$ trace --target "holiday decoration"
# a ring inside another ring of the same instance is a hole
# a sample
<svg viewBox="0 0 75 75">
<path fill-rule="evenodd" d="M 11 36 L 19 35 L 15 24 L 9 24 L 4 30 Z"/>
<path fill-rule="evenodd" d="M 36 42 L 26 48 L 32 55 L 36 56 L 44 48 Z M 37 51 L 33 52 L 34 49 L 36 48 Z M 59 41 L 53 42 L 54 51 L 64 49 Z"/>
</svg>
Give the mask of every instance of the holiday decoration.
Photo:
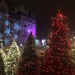
<svg viewBox="0 0 75 75">
<path fill-rule="evenodd" d="M 5 38 L 4 42 L 6 45 L 9 44 L 9 39 Z"/>
<path fill-rule="evenodd" d="M 14 75 L 14 73 L 15 73 L 18 62 L 20 55 L 20 51 L 18 46 L 15 41 L 14 39 L 9 49 L 7 57 L 7 59 L 6 63 L 7 61 L 6 66 L 6 74 L 9 75 Z"/>
<path fill-rule="evenodd" d="M 5 26 L 9 26 L 10 25 L 9 20 L 5 20 Z"/>
<path fill-rule="evenodd" d="M 61 10 L 58 10 L 57 16 L 56 17 L 52 19 L 52 34 L 50 36 L 50 42 L 49 46 L 50 46 L 49 50 L 47 51 L 47 55 L 45 59 L 44 63 L 43 67 L 44 66 L 42 71 L 42 75 L 75 75 L 75 72 L 73 72 L 72 62 L 71 61 L 71 57 L 69 53 L 70 49 L 70 41 L 67 40 L 67 34 L 69 30 L 68 26 L 65 24 L 67 24 L 66 21 L 67 18 L 62 14 Z"/>
<path fill-rule="evenodd" d="M 7 17 L 8 18 L 9 16 L 9 14 L 5 14 L 5 17 L 1 16 L 0 15 L 0 19 L 4 19 L 3 18 L 5 19 L 4 24 L 5 25 L 4 36 L 5 34 L 4 43 L 6 45 L 8 45 L 10 41 L 9 41 L 8 37 L 12 36 L 12 38 L 17 39 L 18 39 L 18 37 L 17 32 L 21 29 L 20 24 L 21 23 L 17 22 L 13 23 L 14 26 L 13 27 L 9 25 L 11 25 L 11 23 L 9 19 L 7 19 L 4 18 Z M 16 32 L 13 36 L 12 34 L 15 32 L 11 29 L 13 28 L 13 29 L 17 31 Z M 4 37 L 3 36 L 0 32 L 0 38 Z"/>
<path fill-rule="evenodd" d="M 5 36 L 11 36 L 11 32 L 10 34 L 11 30 L 10 28 L 5 28 L 7 29 L 3 32 L 7 35 Z"/>
<path fill-rule="evenodd" d="M 38 67 L 38 61 L 37 63 L 38 59 L 37 56 L 35 52 L 36 48 L 35 43 L 35 41 L 31 32 L 30 34 L 27 41 L 26 42 L 25 46 L 22 53 L 21 58 L 19 62 L 18 71 L 17 69 L 16 75 L 39 75 L 38 70 L 39 65 Z"/>
<path fill-rule="evenodd" d="M 21 28 L 19 24 L 19 22 L 15 22 L 17 23 L 14 23 L 14 29 L 16 29 L 16 31 L 20 30 Z"/>
<path fill-rule="evenodd" d="M 14 36 L 14 39 L 18 39 L 18 35 L 16 33 Z"/>
</svg>

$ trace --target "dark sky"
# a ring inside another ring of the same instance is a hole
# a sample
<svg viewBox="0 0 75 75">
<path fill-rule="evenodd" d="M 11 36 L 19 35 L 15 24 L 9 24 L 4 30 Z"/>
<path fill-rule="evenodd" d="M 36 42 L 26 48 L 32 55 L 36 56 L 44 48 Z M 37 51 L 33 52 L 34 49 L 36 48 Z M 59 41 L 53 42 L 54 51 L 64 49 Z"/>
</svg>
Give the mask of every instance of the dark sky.
<svg viewBox="0 0 75 75">
<path fill-rule="evenodd" d="M 75 30 L 75 0 L 6 0 L 13 5 L 16 5 L 20 3 L 21 1 L 28 9 L 32 10 L 31 11 L 35 16 L 37 20 L 37 37 L 40 38 L 46 38 L 48 34 L 48 31 L 51 27 L 51 17 L 55 16 L 57 12 L 57 11 L 61 6 L 62 8 L 63 13 L 70 19 L 67 21 L 71 22 L 69 25 L 70 29 Z"/>
</svg>

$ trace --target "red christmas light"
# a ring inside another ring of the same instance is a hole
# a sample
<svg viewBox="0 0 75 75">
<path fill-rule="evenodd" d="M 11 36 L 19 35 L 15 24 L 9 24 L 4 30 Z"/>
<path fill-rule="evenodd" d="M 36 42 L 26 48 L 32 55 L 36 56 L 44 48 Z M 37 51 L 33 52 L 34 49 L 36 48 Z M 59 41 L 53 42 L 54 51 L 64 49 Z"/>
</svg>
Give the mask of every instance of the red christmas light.
<svg viewBox="0 0 75 75">
<path fill-rule="evenodd" d="M 74 73 L 73 70 L 71 60 L 71 56 L 69 54 L 70 46 L 70 42 L 68 41 L 66 36 L 69 30 L 69 29 L 66 25 L 65 19 L 67 18 L 60 12 L 62 11 L 58 11 L 57 16 L 57 17 L 53 19 L 56 19 L 52 21 L 52 26 L 53 30 L 52 28 L 52 33 L 50 37 L 50 49 L 48 50 L 46 58 L 44 62 L 44 66 L 42 71 L 42 75 L 75 75 L 75 71 Z"/>
</svg>

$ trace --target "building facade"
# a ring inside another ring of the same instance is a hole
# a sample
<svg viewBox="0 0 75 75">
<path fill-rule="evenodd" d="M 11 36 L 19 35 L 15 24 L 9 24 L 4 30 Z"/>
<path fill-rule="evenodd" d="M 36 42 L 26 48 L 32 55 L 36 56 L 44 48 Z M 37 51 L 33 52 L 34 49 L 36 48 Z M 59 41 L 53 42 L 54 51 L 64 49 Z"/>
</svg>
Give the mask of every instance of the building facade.
<svg viewBox="0 0 75 75">
<path fill-rule="evenodd" d="M 0 2 L 0 39 L 2 39 L 4 43 L 4 46 L 8 46 L 11 45 L 13 39 L 15 39 L 17 43 L 19 46 L 23 46 L 24 45 L 26 40 L 27 40 L 28 36 L 30 33 L 31 31 L 33 35 L 36 39 L 36 20 L 32 13 L 27 9 L 25 8 L 23 4 L 20 4 L 14 8 L 11 7 L 3 0 Z"/>
</svg>

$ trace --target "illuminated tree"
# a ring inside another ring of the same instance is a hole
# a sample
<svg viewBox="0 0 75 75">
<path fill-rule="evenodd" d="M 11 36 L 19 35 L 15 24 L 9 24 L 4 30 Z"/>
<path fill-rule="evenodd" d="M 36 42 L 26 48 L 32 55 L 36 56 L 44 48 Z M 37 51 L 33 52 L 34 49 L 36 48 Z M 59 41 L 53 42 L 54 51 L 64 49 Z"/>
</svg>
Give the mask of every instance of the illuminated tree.
<svg viewBox="0 0 75 75">
<path fill-rule="evenodd" d="M 44 68 L 42 72 L 43 75 L 75 75 L 75 73 L 73 71 L 72 62 L 71 61 L 71 57 L 69 53 L 70 49 L 70 41 L 67 40 L 67 34 L 69 30 L 68 26 L 67 25 L 66 19 L 67 19 L 62 13 L 60 9 L 57 14 L 57 16 L 52 18 L 52 34 L 50 36 L 50 46 L 49 44 L 50 47 L 47 53 L 47 55 L 44 62 Z"/>
<path fill-rule="evenodd" d="M 38 61 L 37 56 L 35 52 L 36 48 L 35 43 L 35 41 L 31 32 L 30 34 L 27 41 L 26 42 L 25 46 L 23 50 L 19 64 L 18 71 L 17 69 L 16 75 L 39 75 L 38 70 L 38 66 L 37 59 Z"/>
<path fill-rule="evenodd" d="M 9 49 L 9 50 L 6 61 L 6 72 L 8 75 L 11 74 L 11 75 L 15 73 L 16 68 L 19 61 L 18 62 L 20 55 L 20 51 L 18 46 L 15 41 L 14 39 L 13 41 Z"/>
</svg>

